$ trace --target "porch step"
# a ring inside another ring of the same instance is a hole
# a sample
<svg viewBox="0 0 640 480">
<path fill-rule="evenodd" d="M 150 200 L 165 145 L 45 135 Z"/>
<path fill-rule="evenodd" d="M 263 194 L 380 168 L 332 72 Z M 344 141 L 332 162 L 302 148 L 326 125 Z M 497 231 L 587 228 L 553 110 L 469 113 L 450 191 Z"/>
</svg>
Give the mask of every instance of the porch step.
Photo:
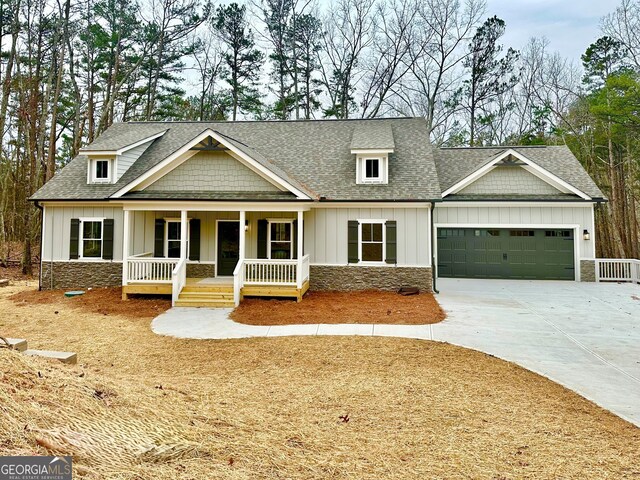
<svg viewBox="0 0 640 480">
<path fill-rule="evenodd" d="M 183 290 L 178 297 L 181 299 L 208 299 L 206 298 L 218 299 L 233 300 L 233 292 L 226 293 L 218 292 L 192 291 L 186 292 Z"/>
<path fill-rule="evenodd" d="M 187 284 L 183 289 L 181 293 L 201 292 L 214 293 L 233 293 L 233 285 L 217 285 L 213 284 L 209 285 L 205 284 Z"/>
<path fill-rule="evenodd" d="M 176 302 L 174 306 L 181 307 L 198 307 L 221 308 L 233 308 L 234 304 L 233 300 L 224 299 L 208 298 L 193 299 L 180 297 Z"/>
</svg>

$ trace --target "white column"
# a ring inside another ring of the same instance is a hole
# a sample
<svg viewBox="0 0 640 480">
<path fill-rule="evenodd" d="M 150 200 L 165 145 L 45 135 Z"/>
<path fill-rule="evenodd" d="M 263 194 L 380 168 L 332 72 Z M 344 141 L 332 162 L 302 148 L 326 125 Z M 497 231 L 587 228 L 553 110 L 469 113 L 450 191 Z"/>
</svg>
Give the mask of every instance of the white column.
<svg viewBox="0 0 640 480">
<path fill-rule="evenodd" d="M 297 288 L 301 290 L 303 281 L 302 276 L 302 266 L 303 248 L 304 226 L 304 213 L 302 210 L 298 210 L 297 217 L 297 271 Z"/>
<path fill-rule="evenodd" d="M 187 211 L 182 209 L 181 214 L 181 221 L 180 225 L 181 229 L 180 244 L 180 259 L 187 259 L 187 238 L 188 232 L 187 228 L 188 226 Z"/>
<path fill-rule="evenodd" d="M 122 259 L 123 270 L 122 275 L 122 285 L 126 285 L 128 281 L 128 264 L 130 240 L 130 210 L 124 210 L 123 223 L 123 236 Z"/>
<path fill-rule="evenodd" d="M 243 261 L 246 257 L 245 253 L 246 235 L 245 225 L 246 223 L 246 212 L 242 210 L 239 213 L 239 262 Z"/>
</svg>

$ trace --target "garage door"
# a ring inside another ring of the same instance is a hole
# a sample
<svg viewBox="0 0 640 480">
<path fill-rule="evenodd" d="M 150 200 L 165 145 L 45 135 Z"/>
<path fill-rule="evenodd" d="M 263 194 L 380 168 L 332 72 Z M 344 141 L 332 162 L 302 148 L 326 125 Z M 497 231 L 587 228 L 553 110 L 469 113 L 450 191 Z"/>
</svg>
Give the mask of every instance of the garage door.
<svg viewBox="0 0 640 480">
<path fill-rule="evenodd" d="M 438 228 L 438 276 L 443 277 L 522 279 L 562 279 L 573 280 L 575 276 L 574 253 L 574 230 L 522 229 L 479 229 L 457 228 Z"/>
</svg>

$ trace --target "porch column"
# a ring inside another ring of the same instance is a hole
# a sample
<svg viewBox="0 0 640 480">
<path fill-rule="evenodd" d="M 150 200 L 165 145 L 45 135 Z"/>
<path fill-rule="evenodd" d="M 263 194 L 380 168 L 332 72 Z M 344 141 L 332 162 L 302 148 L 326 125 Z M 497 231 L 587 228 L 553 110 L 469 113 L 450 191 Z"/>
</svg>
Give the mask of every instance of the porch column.
<svg viewBox="0 0 640 480">
<path fill-rule="evenodd" d="M 128 282 L 128 265 L 129 249 L 130 221 L 130 211 L 125 209 L 123 212 L 123 236 L 122 259 L 122 282 L 123 288 Z M 122 299 L 125 300 L 127 299 L 127 294 L 124 290 L 122 294 Z"/>
<path fill-rule="evenodd" d="M 182 209 L 181 214 L 181 220 L 180 225 L 181 229 L 180 242 L 180 259 L 187 259 L 187 247 L 188 231 L 187 226 L 188 228 L 187 211 Z"/>
<path fill-rule="evenodd" d="M 246 212 L 242 209 L 239 213 L 239 262 L 242 262 L 246 257 L 245 253 L 246 235 L 245 225 L 246 223 Z"/>
<path fill-rule="evenodd" d="M 304 213 L 302 210 L 298 210 L 297 215 L 297 230 L 298 228 L 297 237 L 297 276 L 297 288 L 301 290 L 303 282 L 302 276 L 303 248 L 304 224 Z"/>
</svg>

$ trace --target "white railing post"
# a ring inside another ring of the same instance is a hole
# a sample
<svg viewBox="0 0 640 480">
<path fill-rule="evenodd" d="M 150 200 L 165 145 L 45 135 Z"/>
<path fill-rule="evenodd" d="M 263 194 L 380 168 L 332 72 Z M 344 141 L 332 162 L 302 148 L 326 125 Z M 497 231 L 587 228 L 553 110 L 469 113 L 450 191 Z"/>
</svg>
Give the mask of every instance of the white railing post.
<svg viewBox="0 0 640 480">
<path fill-rule="evenodd" d="M 178 299 L 181 291 L 186 284 L 186 258 L 181 258 L 173 270 L 171 274 L 172 290 L 172 306 L 175 306 L 176 302 Z"/>
<path fill-rule="evenodd" d="M 128 279 L 128 268 L 129 246 L 130 222 L 130 211 L 125 209 L 123 213 L 123 244 L 122 259 L 123 263 L 122 267 L 122 284 L 123 286 L 127 285 Z"/>
<path fill-rule="evenodd" d="M 601 264 L 600 259 L 595 259 L 595 280 L 596 282 L 600 282 L 600 272 Z"/>
<path fill-rule="evenodd" d="M 296 283 L 298 289 L 301 289 L 303 284 L 302 272 L 303 252 L 304 225 L 304 214 L 302 210 L 298 210 L 297 217 L 297 250 Z"/>
</svg>

